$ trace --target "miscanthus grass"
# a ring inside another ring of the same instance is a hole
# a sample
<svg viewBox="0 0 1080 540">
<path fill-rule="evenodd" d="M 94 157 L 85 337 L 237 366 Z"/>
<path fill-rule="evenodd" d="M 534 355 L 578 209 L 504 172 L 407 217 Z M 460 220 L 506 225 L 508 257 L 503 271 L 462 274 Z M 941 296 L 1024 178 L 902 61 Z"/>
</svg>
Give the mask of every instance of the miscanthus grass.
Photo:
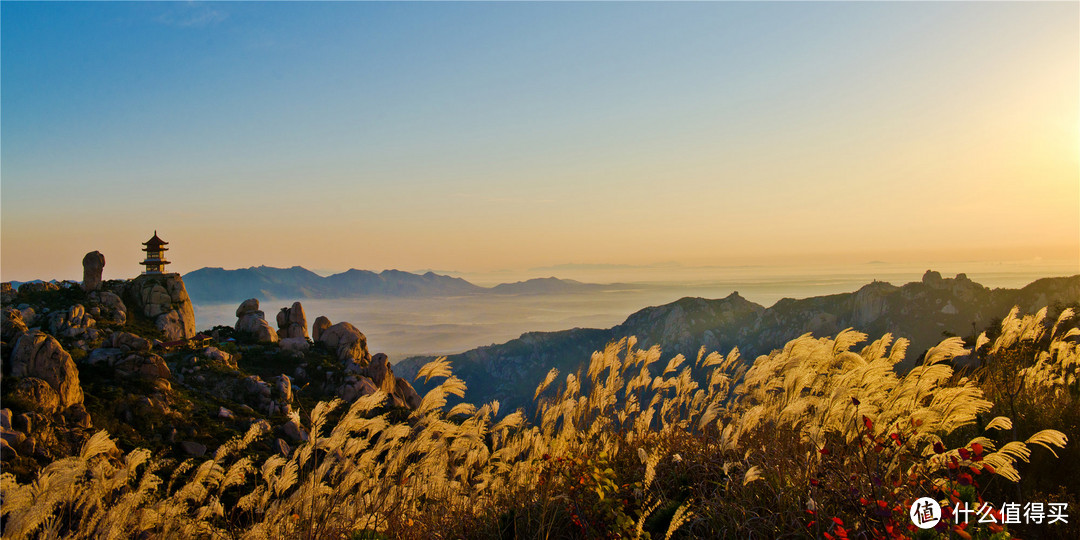
<svg viewBox="0 0 1080 540">
<path fill-rule="evenodd" d="M 907 353 L 907 341 L 887 335 L 868 343 L 866 335 L 849 329 L 831 337 L 802 336 L 749 363 L 738 351 L 662 359 L 659 348 L 639 349 L 631 336 L 594 353 L 585 371 L 563 374 L 553 368 L 535 389 L 535 417 L 514 410 L 500 416 L 499 402 L 446 408 L 448 395 L 464 396 L 467 389 L 444 358 L 422 367 L 417 378 L 442 380 L 404 421 L 391 421 L 382 391 L 349 403 L 322 402 L 303 419 L 312 437 L 287 454 L 256 459 L 247 449 L 268 431 L 265 422 L 221 446 L 210 459 L 176 462 L 152 459 L 146 450 L 121 453 L 104 431 L 91 438 L 79 454 L 49 464 L 32 483 L 20 484 L 7 472 L 1 479 L 3 538 L 88 538 L 639 537 L 794 537 L 904 536 L 912 533 L 905 506 L 920 496 L 933 496 L 948 505 L 961 501 L 975 474 L 1016 482 L 1035 445 L 1052 451 L 1065 447 L 1069 437 L 1053 428 L 999 445 L 993 434 L 1014 428 L 1008 417 L 984 418 L 993 407 L 973 381 L 956 375 L 950 361 L 970 352 L 954 337 L 929 350 L 921 364 L 902 376 L 893 369 Z M 1030 317 L 1009 314 L 996 341 L 981 336 L 975 347 L 997 351 L 1039 342 L 1022 382 L 1041 393 L 1075 392 L 1080 360 L 1077 329 L 1065 329 L 1071 310 L 1047 325 L 1044 310 Z M 979 425 L 987 432 L 958 442 L 956 436 Z"/>
</svg>

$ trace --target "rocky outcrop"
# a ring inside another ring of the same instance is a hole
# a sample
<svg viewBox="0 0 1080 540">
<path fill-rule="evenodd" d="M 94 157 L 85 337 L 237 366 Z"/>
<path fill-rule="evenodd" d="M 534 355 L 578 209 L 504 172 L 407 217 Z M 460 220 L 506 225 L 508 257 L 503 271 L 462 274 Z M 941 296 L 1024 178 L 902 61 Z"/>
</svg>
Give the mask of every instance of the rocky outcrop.
<svg viewBox="0 0 1080 540">
<path fill-rule="evenodd" d="M 888 305 L 887 300 L 889 295 L 895 292 L 898 288 L 886 282 L 875 281 L 862 287 L 855 293 L 852 317 L 852 321 L 855 327 L 861 328 L 881 317 L 886 312 Z"/>
<path fill-rule="evenodd" d="M 28 330 L 27 326 L 24 321 L 21 311 L 13 308 L 3 308 L 0 323 L 0 333 L 4 342 L 10 342 L 17 338 Z"/>
<path fill-rule="evenodd" d="M 125 324 L 127 319 L 127 308 L 120 296 L 110 291 L 97 291 L 89 294 L 92 302 L 91 306 L 87 311 L 99 321 L 103 323 L 109 323 L 121 325 Z"/>
<path fill-rule="evenodd" d="M 254 409 L 263 412 L 269 416 L 280 415 L 288 415 L 292 413 L 293 390 L 291 378 L 286 375 L 282 375 L 275 377 L 269 382 L 264 381 L 256 375 L 251 375 L 241 381 L 239 401 L 250 403 Z"/>
<path fill-rule="evenodd" d="M 124 332 L 113 332 L 105 342 L 110 346 L 118 349 L 125 353 L 132 352 L 150 352 L 152 345 L 150 341 L 135 334 Z"/>
<path fill-rule="evenodd" d="M 83 394 L 77 369 L 71 357 L 54 337 L 34 329 L 20 336 L 11 355 L 12 377 L 35 377 L 48 383 L 56 393 L 61 409 L 83 404 Z"/>
<path fill-rule="evenodd" d="M 248 334 L 260 342 L 276 343 L 279 339 L 277 334 L 265 319 L 265 315 L 263 311 L 259 310 L 259 303 L 257 299 L 253 298 L 244 301 L 237 309 L 236 314 L 238 319 L 234 329 L 239 333 Z"/>
<path fill-rule="evenodd" d="M 105 260 L 104 255 L 97 251 L 93 251 L 85 255 L 82 262 L 83 266 L 83 279 L 82 286 L 85 291 L 96 291 L 100 289 L 102 284 L 102 271 L 105 264 Z"/>
<path fill-rule="evenodd" d="M 202 352 L 202 354 L 212 361 L 220 364 L 227 368 L 234 370 L 238 369 L 238 366 L 234 357 L 229 353 L 221 350 L 215 347 L 210 346 L 205 348 Z"/>
<path fill-rule="evenodd" d="M 323 332 L 331 326 L 332 326 L 331 322 L 326 316 L 319 316 L 314 320 L 311 336 L 312 340 L 318 342 Z"/>
<path fill-rule="evenodd" d="M 368 365 L 371 358 L 367 348 L 366 337 L 354 326 L 346 321 L 332 325 L 320 333 L 318 341 L 336 353 L 339 360 L 346 364 L 346 371 L 356 371 Z"/>
<path fill-rule="evenodd" d="M 49 328 L 52 335 L 69 338 L 83 338 L 94 339 L 97 333 L 92 331 L 96 325 L 95 319 L 89 315 L 81 304 L 77 304 L 64 311 L 53 313 L 49 318 Z"/>
<path fill-rule="evenodd" d="M 345 383 L 340 386 L 336 389 L 336 394 L 342 399 L 347 402 L 351 402 L 361 397 L 372 394 L 378 390 L 371 380 L 366 377 L 360 377 L 353 375 L 347 377 Z"/>
<path fill-rule="evenodd" d="M 168 340 L 177 340 L 193 338 L 196 333 L 193 307 L 181 277 L 177 274 L 148 275 L 144 274 L 129 282 L 125 296 L 128 306 L 133 310 L 154 321 L 156 327 L 163 332 Z"/>
<path fill-rule="evenodd" d="M 38 377 L 25 377 L 18 382 L 10 397 L 11 401 L 26 410 L 50 416 L 62 410 L 59 396 L 50 384 Z"/>
<path fill-rule="evenodd" d="M 305 313 L 300 302 L 294 302 L 291 307 L 282 308 L 277 315 L 278 335 L 280 339 L 297 338 L 308 338 L 307 323 Z"/>
<path fill-rule="evenodd" d="M 395 389 L 392 395 L 402 401 L 407 408 L 416 409 L 421 404 L 421 398 L 417 392 L 406 379 L 399 377 L 395 377 Z"/>
<path fill-rule="evenodd" d="M 384 391 L 388 394 L 394 394 L 395 390 L 395 378 L 389 362 L 388 356 L 383 353 L 378 353 L 373 356 L 368 366 L 361 372 L 367 377 L 380 389 Z"/>
<path fill-rule="evenodd" d="M 60 288 L 56 283 L 48 282 L 42 282 L 30 282 L 21 284 L 18 288 L 18 291 L 20 295 L 38 292 L 58 291 Z"/>
<path fill-rule="evenodd" d="M 118 374 L 129 377 L 134 376 L 149 379 L 171 379 L 172 375 L 170 370 L 162 357 L 156 354 L 143 355 L 131 354 L 118 361 L 113 364 Z"/>
</svg>

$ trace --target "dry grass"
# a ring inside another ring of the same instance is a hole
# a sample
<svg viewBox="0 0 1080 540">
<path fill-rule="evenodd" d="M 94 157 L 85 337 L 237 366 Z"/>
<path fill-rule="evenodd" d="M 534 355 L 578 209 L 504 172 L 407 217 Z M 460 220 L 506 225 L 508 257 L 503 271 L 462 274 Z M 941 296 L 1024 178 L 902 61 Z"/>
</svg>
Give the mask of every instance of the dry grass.
<svg viewBox="0 0 1080 540">
<path fill-rule="evenodd" d="M 388 397 L 380 392 L 351 403 L 320 403 L 305 420 L 313 437 L 290 453 L 255 462 L 244 451 L 263 432 L 259 425 L 219 448 L 212 459 L 175 463 L 153 460 L 143 449 L 121 454 L 104 431 L 93 437 L 80 454 L 49 464 L 31 484 L 20 484 L 8 473 L 1 478 L 4 538 L 261 538 L 654 537 L 665 536 L 735 537 L 908 536 L 907 504 L 927 494 L 949 504 L 968 497 L 964 475 L 996 475 L 1014 483 L 1033 446 L 1057 450 L 1067 445 L 1067 435 L 1051 428 L 1001 446 L 981 433 L 961 445 L 952 439 L 981 420 L 990 431 L 1013 428 L 1009 419 L 984 419 L 993 405 L 971 379 L 955 377 L 949 360 L 967 353 L 959 339 L 949 339 L 929 351 L 923 364 L 901 376 L 893 368 L 905 356 L 907 341 L 886 336 L 858 349 L 867 336 L 849 329 L 832 338 L 801 337 L 747 365 L 735 350 L 725 356 L 701 353 L 694 361 L 678 356 L 662 362 L 659 348 L 639 349 L 630 337 L 594 354 L 586 372 L 562 375 L 553 370 L 536 389 L 537 417 L 532 423 L 518 411 L 499 417 L 499 403 L 445 407 L 447 395 L 464 395 L 466 389 L 443 358 L 421 369 L 420 376 L 443 379 L 406 421 L 395 423 L 374 412 Z M 1020 318 L 1012 314 L 992 348 L 1001 351 L 1022 343 L 1048 343 L 1029 350 L 1034 360 L 1022 382 L 1047 395 L 1075 392 L 1080 360 L 1076 332 L 1044 324 L 1040 316 Z"/>
</svg>

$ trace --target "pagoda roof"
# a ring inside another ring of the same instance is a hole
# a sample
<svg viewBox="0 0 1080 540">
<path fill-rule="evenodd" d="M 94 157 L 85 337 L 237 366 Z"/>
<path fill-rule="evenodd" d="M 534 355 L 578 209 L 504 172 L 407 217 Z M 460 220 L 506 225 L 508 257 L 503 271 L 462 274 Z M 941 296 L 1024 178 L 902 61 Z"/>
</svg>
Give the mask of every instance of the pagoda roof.
<svg viewBox="0 0 1080 540">
<path fill-rule="evenodd" d="M 158 247 L 169 244 L 168 243 L 160 239 L 157 234 L 156 229 L 153 236 L 150 240 L 142 244 L 152 247 Z"/>
</svg>

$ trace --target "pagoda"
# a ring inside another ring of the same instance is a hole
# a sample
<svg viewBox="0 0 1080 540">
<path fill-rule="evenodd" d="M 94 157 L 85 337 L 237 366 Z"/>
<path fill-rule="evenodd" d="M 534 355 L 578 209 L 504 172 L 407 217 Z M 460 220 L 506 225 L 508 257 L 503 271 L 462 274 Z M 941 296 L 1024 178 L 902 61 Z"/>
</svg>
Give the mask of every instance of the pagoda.
<svg viewBox="0 0 1080 540">
<path fill-rule="evenodd" d="M 170 263 L 164 257 L 164 253 L 168 248 L 164 247 L 167 243 L 159 238 L 155 230 L 154 235 L 151 239 L 143 243 L 146 247 L 142 250 L 146 252 L 146 258 L 140 264 L 146 267 L 144 275 L 154 275 L 163 274 L 165 265 Z"/>
</svg>

